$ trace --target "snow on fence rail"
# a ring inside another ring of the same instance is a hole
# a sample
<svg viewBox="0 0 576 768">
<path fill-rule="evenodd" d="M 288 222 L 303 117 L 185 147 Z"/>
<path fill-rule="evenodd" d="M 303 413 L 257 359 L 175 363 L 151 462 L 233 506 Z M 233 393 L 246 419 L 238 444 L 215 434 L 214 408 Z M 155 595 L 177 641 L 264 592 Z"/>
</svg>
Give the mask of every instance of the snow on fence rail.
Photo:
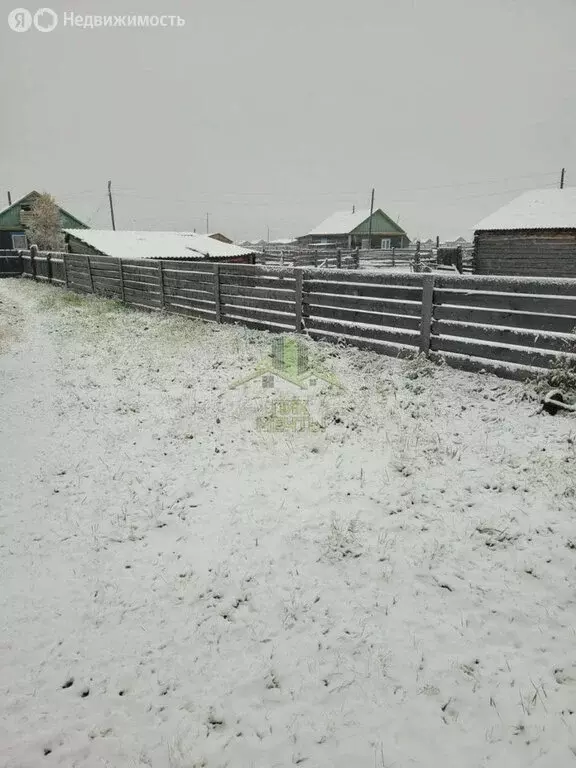
<svg viewBox="0 0 576 768">
<path fill-rule="evenodd" d="M 474 370 L 483 369 L 522 379 L 537 369 L 550 369 L 564 354 L 576 365 L 576 279 L 492 277 L 426 273 L 387 273 L 369 271 L 213 263 L 206 261 L 138 260 L 71 254 L 32 254 L 25 252 L 19 255 L 23 274 L 80 292 L 97 294 L 122 300 L 135 307 L 179 313 L 214 322 L 238 322 L 249 327 L 279 332 L 304 332 L 313 338 L 341 342 L 395 356 L 403 356 L 420 351 L 445 360 L 451 365 Z"/>
</svg>

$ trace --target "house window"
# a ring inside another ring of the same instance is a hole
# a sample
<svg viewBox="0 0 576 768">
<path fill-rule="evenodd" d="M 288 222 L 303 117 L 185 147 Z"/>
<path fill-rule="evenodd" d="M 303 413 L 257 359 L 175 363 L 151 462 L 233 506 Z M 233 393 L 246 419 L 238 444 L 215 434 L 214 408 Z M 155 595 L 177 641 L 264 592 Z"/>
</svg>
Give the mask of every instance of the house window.
<svg viewBox="0 0 576 768">
<path fill-rule="evenodd" d="M 381 241 L 381 249 L 384 250 L 390 250 L 391 248 L 391 239 L 389 238 L 383 238 Z"/>
<path fill-rule="evenodd" d="M 15 250 L 26 250 L 28 246 L 27 239 L 26 235 L 21 233 L 17 234 L 12 234 L 12 248 Z"/>
</svg>

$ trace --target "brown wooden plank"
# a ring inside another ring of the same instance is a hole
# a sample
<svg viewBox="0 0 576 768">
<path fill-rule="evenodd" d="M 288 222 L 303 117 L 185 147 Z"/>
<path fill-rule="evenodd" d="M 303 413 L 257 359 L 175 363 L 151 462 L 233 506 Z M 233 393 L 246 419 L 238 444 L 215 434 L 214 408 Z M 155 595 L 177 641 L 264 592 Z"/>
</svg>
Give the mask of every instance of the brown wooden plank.
<svg viewBox="0 0 576 768">
<path fill-rule="evenodd" d="M 118 258 L 98 255 L 91 255 L 90 257 L 92 266 L 100 268 L 109 268 L 118 269 L 120 261 Z"/>
<path fill-rule="evenodd" d="M 268 288 L 289 289 L 295 290 L 295 282 L 293 277 L 283 277 L 279 279 L 271 277 L 264 277 L 256 275 L 252 276 L 246 276 L 234 274 L 221 274 L 221 283 L 222 289 L 226 286 L 230 285 Z"/>
<path fill-rule="evenodd" d="M 309 331 L 310 337 L 328 342 L 339 343 L 343 340 L 351 346 L 364 350 L 372 351 L 389 356 L 399 358 L 413 357 L 416 347 L 397 344 L 389 342 L 375 340 L 355 337 L 344 337 L 341 335 L 318 329 L 313 329 Z"/>
<path fill-rule="evenodd" d="M 294 278 L 294 273 L 292 267 L 283 267 L 240 264 L 233 264 L 221 263 L 221 271 L 222 275 L 242 277 L 252 276 L 257 277 Z"/>
<path fill-rule="evenodd" d="M 215 322 L 215 312 L 180 304 L 172 304 L 166 303 L 166 311 L 170 313 L 188 316 L 197 319 Z"/>
<path fill-rule="evenodd" d="M 421 302 L 415 302 L 399 301 L 379 299 L 372 299 L 364 297 L 356 297 L 344 295 L 327 295 L 316 293 L 304 293 L 303 303 L 307 312 L 313 312 L 314 307 L 319 306 L 328 306 L 337 308 L 356 309 L 363 311 L 380 312 L 391 314 L 400 314 L 420 317 L 421 313 Z"/>
<path fill-rule="evenodd" d="M 225 284 L 221 286 L 221 295 L 232 296 L 243 296 L 264 299 L 271 299 L 283 301 L 295 301 L 295 288 L 265 288 L 250 286 L 237 286 Z"/>
<path fill-rule="evenodd" d="M 292 322 L 287 325 L 257 320 L 251 320 L 247 318 L 232 318 L 224 315 L 222 318 L 223 322 L 230 324 L 240 325 L 243 327 L 247 327 L 252 329 L 280 333 L 293 332 L 293 324 Z"/>
<path fill-rule="evenodd" d="M 433 336 L 431 340 L 431 350 L 436 351 L 452 352 L 482 358 L 545 368 L 550 368 L 558 357 L 554 353 L 517 347 L 492 344 L 462 338 L 444 337 Z"/>
<path fill-rule="evenodd" d="M 319 317 L 330 318 L 347 322 L 369 324 L 377 326 L 381 326 L 407 328 L 414 330 L 420 329 L 420 319 L 416 316 L 412 316 L 374 312 L 366 312 L 353 309 L 348 309 L 341 307 L 305 306 L 304 313 L 305 318 L 312 316 Z"/>
<path fill-rule="evenodd" d="M 475 323 L 483 325 L 495 325 L 526 329 L 532 329 L 565 333 L 571 333 L 576 324 L 575 318 L 568 316 L 561 316 L 514 312 L 509 312 L 498 310 L 479 309 L 464 307 L 443 305 L 435 307 L 434 313 L 436 319 L 441 320 Z"/>
<path fill-rule="evenodd" d="M 479 291 L 461 291 L 445 289 L 435 290 L 435 303 L 441 305 L 449 304 L 479 308 L 511 310 L 544 314 L 567 315 L 576 318 L 576 298 L 540 296 L 532 295 L 488 293 Z"/>
<path fill-rule="evenodd" d="M 208 300 L 203 300 L 186 297 L 173 297 L 175 298 L 166 297 L 165 302 L 166 306 L 180 306 L 192 308 L 197 308 L 215 312 L 215 308 L 213 296 Z"/>
<path fill-rule="evenodd" d="M 269 310 L 287 313 L 295 314 L 296 308 L 295 302 L 289 302 L 255 298 L 240 296 L 242 295 L 230 296 L 221 296 L 221 301 L 224 306 L 237 307 L 241 306 L 246 307 L 252 307 L 256 309 Z"/>
<path fill-rule="evenodd" d="M 124 278 L 124 283 L 125 289 L 131 289 L 140 290 L 145 292 L 148 291 L 154 293 L 160 293 L 160 288 L 157 281 L 153 282 L 152 280 L 148 281 L 144 279 L 132 279 L 125 275 Z"/>
<path fill-rule="evenodd" d="M 421 287 L 423 280 L 423 274 L 405 273 L 384 273 L 380 271 L 358 270 L 331 270 L 327 269 L 323 270 L 312 270 L 304 268 L 303 272 L 305 284 L 304 285 L 306 291 L 309 281 L 316 281 L 341 283 L 351 283 L 363 285 L 370 284 L 387 286 L 408 287 Z"/>
<path fill-rule="evenodd" d="M 464 337 L 479 341 L 486 341 L 509 345 L 516 345 L 541 349 L 576 353 L 576 335 L 570 334 L 558 334 L 548 333 L 538 330 L 507 329 L 496 326 L 468 324 L 445 321 L 434 321 L 433 335 L 443 337 L 452 336 L 460 338 Z"/>
<path fill-rule="evenodd" d="M 366 326 L 349 324 L 328 319 L 318 318 L 308 318 L 306 325 L 306 329 L 310 332 L 314 330 L 323 330 L 338 335 L 356 338 L 366 338 L 378 341 L 383 341 L 410 346 L 417 346 L 419 341 L 419 333 L 406 330 L 399 330 L 392 328 L 388 328 L 372 326 Z"/>
<path fill-rule="evenodd" d="M 213 262 L 201 260 L 197 261 L 180 261 L 169 259 L 163 259 L 165 273 L 168 274 L 206 274 L 212 276 L 213 272 Z"/>
<path fill-rule="evenodd" d="M 233 306 L 222 304 L 222 317 L 227 319 L 232 317 L 237 318 L 241 318 L 252 319 L 261 322 L 268 322 L 281 325 L 288 325 L 293 331 L 294 325 L 294 313 L 287 313 L 285 314 L 251 308 Z"/>
<path fill-rule="evenodd" d="M 545 373 L 546 369 L 524 366 L 510 363 L 503 364 L 496 361 L 479 358 L 473 358 L 463 355 L 445 352 L 438 353 L 430 353 L 430 359 L 436 362 L 443 362 L 452 367 L 461 370 L 473 372 L 485 371 L 496 375 L 500 377 L 515 380 L 525 380 L 533 378 L 537 372 Z"/>
<path fill-rule="evenodd" d="M 544 278 L 536 279 L 524 277 L 476 276 L 466 277 L 441 275 L 436 278 L 436 288 L 451 289 L 489 291 L 508 293 L 521 293 L 528 294 L 576 296 L 576 279 L 570 279 Z"/>
<path fill-rule="evenodd" d="M 188 289 L 178 288 L 172 286 L 165 288 L 165 296 L 167 300 L 173 300 L 179 298 L 184 299 L 195 299 L 213 301 L 213 291 L 197 291 Z"/>
<path fill-rule="evenodd" d="M 125 286 L 124 294 L 126 303 L 134 303 L 149 304 L 153 306 L 160 306 L 159 294 L 153 295 L 147 292 L 129 289 Z"/>
<path fill-rule="evenodd" d="M 213 275 L 205 275 L 209 278 L 208 280 L 196 279 L 195 277 L 189 278 L 185 276 L 179 276 L 177 277 L 171 276 L 175 273 L 170 273 L 164 272 L 164 284 L 165 288 L 174 287 L 190 288 L 196 290 L 205 290 L 212 293 L 214 284 Z M 198 278 L 202 276 L 198 273 Z"/>
<path fill-rule="evenodd" d="M 411 287 L 392 285 L 362 284 L 343 283 L 333 282 L 322 280 L 307 280 L 304 285 L 305 293 L 314 293 L 329 294 L 341 296 L 352 296 L 372 298 L 386 298 L 407 301 L 421 301 L 422 293 L 422 288 L 417 286 Z"/>
</svg>

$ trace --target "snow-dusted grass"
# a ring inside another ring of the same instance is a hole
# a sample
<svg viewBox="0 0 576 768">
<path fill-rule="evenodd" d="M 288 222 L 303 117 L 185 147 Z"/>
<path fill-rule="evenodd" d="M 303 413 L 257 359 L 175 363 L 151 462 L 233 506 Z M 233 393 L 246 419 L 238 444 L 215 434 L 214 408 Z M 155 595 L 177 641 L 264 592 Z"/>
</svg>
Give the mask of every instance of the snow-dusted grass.
<svg viewBox="0 0 576 768">
<path fill-rule="evenodd" d="M 568 766 L 576 763 L 575 539 L 575 421 L 571 415 L 536 415 L 537 403 L 528 386 L 455 371 L 420 360 L 403 362 L 347 348 L 309 343 L 312 354 L 335 372 L 345 390 L 323 396 L 327 427 L 315 432 L 265 434 L 254 428 L 272 393 L 230 389 L 267 354 L 272 335 L 133 311 L 99 299 L 79 299 L 49 286 L 7 279 L 0 283 L 0 331 L 18 329 L 0 350 L 1 441 L 0 756 L 8 768 L 39 766 L 272 767 L 297 765 L 345 768 L 429 766 Z"/>
</svg>

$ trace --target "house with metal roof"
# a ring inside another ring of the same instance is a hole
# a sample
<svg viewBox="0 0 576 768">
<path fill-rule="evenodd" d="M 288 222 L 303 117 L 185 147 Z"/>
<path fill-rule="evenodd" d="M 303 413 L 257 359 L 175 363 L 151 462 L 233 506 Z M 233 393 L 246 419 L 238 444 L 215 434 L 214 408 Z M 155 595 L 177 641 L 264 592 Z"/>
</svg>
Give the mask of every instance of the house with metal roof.
<svg viewBox="0 0 576 768">
<path fill-rule="evenodd" d="M 526 192 L 484 219 L 476 225 L 474 243 L 475 272 L 481 274 L 552 276 L 557 277 L 576 277 L 576 187 L 560 189 L 543 189 Z"/>
<path fill-rule="evenodd" d="M 298 242 L 305 245 L 347 248 L 366 247 L 385 249 L 408 247 L 410 241 L 405 231 L 379 207 L 371 215 L 369 210 L 354 210 L 350 212 L 339 212 L 332 215 L 305 235 L 298 238 Z"/>
<path fill-rule="evenodd" d="M 64 232 L 69 252 L 78 254 L 99 255 L 128 259 L 164 259 L 221 261 L 243 263 L 254 263 L 254 252 L 231 243 L 223 242 L 210 236 L 187 232 L 135 231 L 80 229 L 66 229 Z"/>
<path fill-rule="evenodd" d="M 35 199 L 41 194 L 34 190 L 5 208 L 0 211 L 0 250 L 23 250 L 29 248 L 26 233 L 26 228 L 30 220 L 30 213 Z M 80 229 L 87 229 L 87 225 L 59 206 L 61 218 L 61 224 L 62 230 L 68 227 L 72 227 Z"/>
</svg>

